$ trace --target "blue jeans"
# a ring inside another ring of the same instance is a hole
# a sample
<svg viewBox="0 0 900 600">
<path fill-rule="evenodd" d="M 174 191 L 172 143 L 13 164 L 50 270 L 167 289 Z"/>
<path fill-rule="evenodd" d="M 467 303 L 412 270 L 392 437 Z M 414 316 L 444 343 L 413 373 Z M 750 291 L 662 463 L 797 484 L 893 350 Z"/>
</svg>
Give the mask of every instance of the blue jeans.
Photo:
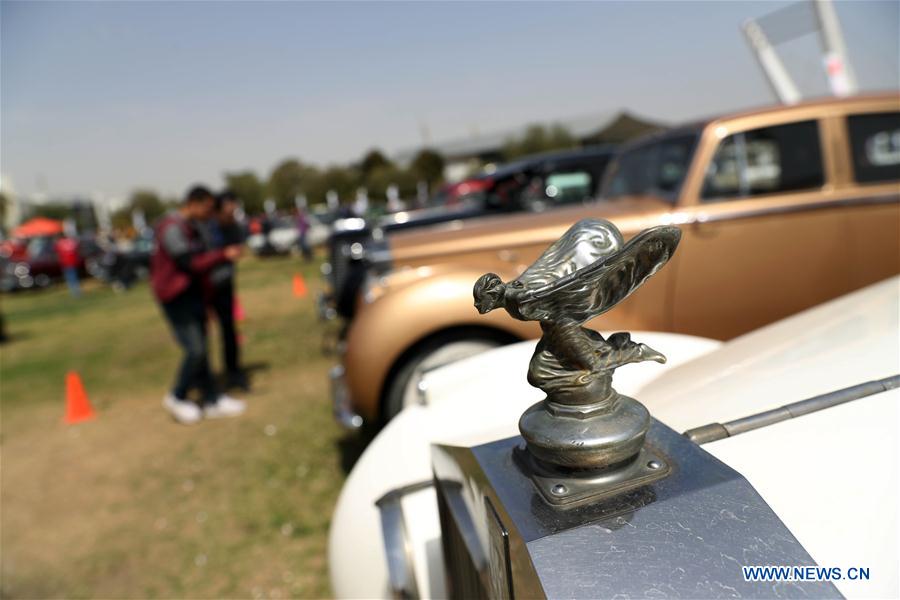
<svg viewBox="0 0 900 600">
<path fill-rule="evenodd" d="M 189 291 L 162 305 L 165 314 L 172 328 L 175 337 L 183 352 L 183 357 L 176 374 L 176 378 L 172 393 L 178 400 L 186 400 L 189 392 L 193 388 L 200 389 L 203 403 L 214 403 L 219 395 L 209 367 L 205 307 L 201 296 L 197 293 Z"/>
<path fill-rule="evenodd" d="M 65 267 L 62 269 L 64 278 L 68 287 L 71 296 L 76 297 L 80 297 L 81 293 L 80 288 L 80 283 L 77 270 L 75 267 Z"/>
</svg>

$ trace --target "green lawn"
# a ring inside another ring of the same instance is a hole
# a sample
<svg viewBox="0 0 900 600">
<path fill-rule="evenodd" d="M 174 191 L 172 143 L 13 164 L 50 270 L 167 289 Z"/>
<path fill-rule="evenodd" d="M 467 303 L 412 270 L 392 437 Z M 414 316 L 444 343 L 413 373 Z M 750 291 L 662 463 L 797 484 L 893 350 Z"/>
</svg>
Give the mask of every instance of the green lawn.
<svg viewBox="0 0 900 600">
<path fill-rule="evenodd" d="M 178 362 L 178 351 L 145 284 L 120 295 L 93 283 L 76 302 L 63 289 L 3 296 L 0 303 L 11 340 L 0 347 L 0 385 L 2 482 L 0 524 L 3 597 L 192 597 L 321 597 L 329 594 L 325 554 L 331 509 L 359 444 L 345 438 L 331 418 L 326 373 L 332 359 L 321 354 L 324 327 L 316 321 L 312 299 L 319 281 L 316 264 L 301 267 L 296 259 L 248 260 L 240 265 L 239 294 L 248 316 L 242 324 L 244 361 L 252 370 L 254 390 L 245 396 L 250 408 L 242 418 L 183 427 L 172 422 L 159 406 Z M 62 423 L 66 371 L 78 370 L 99 417 L 71 427 Z M 302 270 L 311 292 L 302 300 L 292 296 L 291 277 Z M 218 339 L 213 338 L 214 365 L 220 364 Z"/>
</svg>

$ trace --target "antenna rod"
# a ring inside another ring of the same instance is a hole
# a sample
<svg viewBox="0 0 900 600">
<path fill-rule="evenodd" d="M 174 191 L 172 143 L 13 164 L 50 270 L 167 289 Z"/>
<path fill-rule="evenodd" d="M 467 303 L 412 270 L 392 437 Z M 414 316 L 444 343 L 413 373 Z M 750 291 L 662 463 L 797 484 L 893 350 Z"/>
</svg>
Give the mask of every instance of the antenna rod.
<svg viewBox="0 0 900 600">
<path fill-rule="evenodd" d="M 900 374 L 893 376 L 856 385 L 824 394 L 724 423 L 712 423 L 685 431 L 683 435 L 699 445 L 733 436 L 787 420 L 900 387 Z"/>
</svg>

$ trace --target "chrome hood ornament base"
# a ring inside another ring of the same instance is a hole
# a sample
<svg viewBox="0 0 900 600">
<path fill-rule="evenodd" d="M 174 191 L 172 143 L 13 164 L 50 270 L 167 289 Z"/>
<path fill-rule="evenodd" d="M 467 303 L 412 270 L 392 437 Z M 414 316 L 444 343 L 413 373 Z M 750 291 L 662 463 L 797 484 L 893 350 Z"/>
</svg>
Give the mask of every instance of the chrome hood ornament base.
<svg viewBox="0 0 900 600">
<path fill-rule="evenodd" d="M 582 326 L 584 322 L 614 308 L 666 264 L 680 242 L 680 230 L 666 226 L 645 230 L 626 243 L 614 224 L 600 220 L 584 220 L 575 224 L 516 279 L 504 284 L 496 274 L 486 273 L 477 281 L 473 290 L 476 308 L 483 314 L 500 306 L 516 319 L 540 321 L 543 334 L 529 365 L 528 382 L 548 394 L 544 400 L 527 409 L 518 424 L 530 455 L 546 471 L 590 471 L 589 477 L 598 478 L 599 471 L 630 467 L 640 455 L 651 420 L 644 405 L 613 390 L 612 377 L 615 369 L 626 364 L 647 361 L 665 362 L 665 356 L 646 345 L 632 341 L 629 333 L 616 333 L 607 338 Z"/>
</svg>

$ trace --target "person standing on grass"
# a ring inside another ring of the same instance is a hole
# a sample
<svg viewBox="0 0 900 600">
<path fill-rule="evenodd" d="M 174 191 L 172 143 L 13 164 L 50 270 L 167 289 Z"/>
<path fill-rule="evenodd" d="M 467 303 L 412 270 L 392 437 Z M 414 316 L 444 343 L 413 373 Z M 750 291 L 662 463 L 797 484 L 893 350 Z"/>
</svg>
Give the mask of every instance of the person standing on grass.
<svg viewBox="0 0 900 600">
<path fill-rule="evenodd" d="M 305 207 L 301 206 L 296 208 L 296 226 L 298 233 L 298 245 L 303 257 L 306 262 L 310 262 L 313 257 L 313 253 L 308 241 L 308 234 L 310 227 L 310 221 Z"/>
<path fill-rule="evenodd" d="M 164 398 L 163 405 L 178 422 L 185 424 L 196 423 L 202 419 L 235 416 L 244 413 L 245 403 L 218 391 L 209 368 L 205 305 L 205 295 L 209 286 L 209 274 L 213 268 L 225 262 L 237 260 L 241 254 L 241 246 L 231 245 L 219 249 L 207 250 L 199 230 L 200 225 L 211 217 L 214 209 L 215 197 L 206 187 L 196 186 L 190 190 L 181 206 L 161 219 L 156 228 L 156 248 L 151 259 L 151 287 L 183 351 L 183 358 L 177 372 L 174 387 Z M 199 389 L 201 396 L 200 405 L 188 400 L 190 389 Z"/>
<path fill-rule="evenodd" d="M 71 296 L 77 298 L 81 296 L 80 284 L 78 272 L 79 258 L 78 241 L 71 236 L 65 235 L 57 240 L 54 246 L 59 260 L 63 275 L 69 290 Z"/>
<path fill-rule="evenodd" d="M 210 290 L 209 303 L 215 313 L 220 325 L 222 336 L 226 383 L 227 387 L 236 387 L 245 391 L 249 391 L 249 383 L 240 365 L 235 322 L 235 266 L 233 261 L 225 261 L 214 266 L 210 272 Z M 243 231 L 237 222 L 235 214 L 238 207 L 237 198 L 233 192 L 226 190 L 217 196 L 215 214 L 207 223 L 205 230 L 208 248 L 217 249 L 242 244 L 244 240 Z"/>
</svg>

